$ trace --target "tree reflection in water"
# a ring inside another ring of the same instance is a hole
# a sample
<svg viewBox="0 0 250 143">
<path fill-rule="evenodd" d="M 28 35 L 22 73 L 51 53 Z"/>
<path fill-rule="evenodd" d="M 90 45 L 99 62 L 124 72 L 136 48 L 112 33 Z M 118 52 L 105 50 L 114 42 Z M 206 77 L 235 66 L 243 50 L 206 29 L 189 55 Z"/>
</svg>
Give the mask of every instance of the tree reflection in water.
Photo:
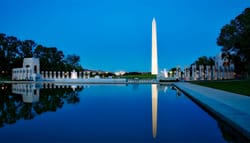
<svg viewBox="0 0 250 143">
<path fill-rule="evenodd" d="M 76 104 L 80 102 L 79 93 L 81 91 L 84 89 L 83 86 L 77 86 L 73 88 L 69 85 L 60 85 L 48 84 L 50 85 L 44 84 L 39 85 L 37 84 L 1 84 L 0 87 L 0 128 L 7 124 L 12 124 L 21 119 L 29 120 L 40 114 L 47 112 L 54 112 L 59 109 L 63 107 L 64 104 Z"/>
</svg>

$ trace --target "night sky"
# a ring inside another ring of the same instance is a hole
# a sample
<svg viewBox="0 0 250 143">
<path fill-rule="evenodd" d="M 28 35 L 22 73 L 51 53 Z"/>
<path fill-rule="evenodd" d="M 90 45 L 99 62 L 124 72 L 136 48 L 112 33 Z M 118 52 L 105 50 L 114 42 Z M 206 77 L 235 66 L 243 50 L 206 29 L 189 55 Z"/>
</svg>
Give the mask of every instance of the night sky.
<svg viewBox="0 0 250 143">
<path fill-rule="evenodd" d="M 165 68 L 169 69 L 178 65 L 183 66 L 192 64 L 199 56 L 214 56 L 219 53 L 221 48 L 216 45 L 216 40 L 222 27 L 244 11 L 245 8 L 250 7 L 250 0 L 0 0 L 0 33 L 4 33 L 10 36 L 15 36 L 22 40 L 32 39 L 39 44 L 49 47 L 56 47 L 61 50 L 66 54 L 78 54 L 81 58 L 81 65 L 85 68 L 98 70 L 115 71 L 150 71 L 151 67 L 151 23 L 154 16 L 156 19 L 157 26 L 159 69 Z"/>
</svg>

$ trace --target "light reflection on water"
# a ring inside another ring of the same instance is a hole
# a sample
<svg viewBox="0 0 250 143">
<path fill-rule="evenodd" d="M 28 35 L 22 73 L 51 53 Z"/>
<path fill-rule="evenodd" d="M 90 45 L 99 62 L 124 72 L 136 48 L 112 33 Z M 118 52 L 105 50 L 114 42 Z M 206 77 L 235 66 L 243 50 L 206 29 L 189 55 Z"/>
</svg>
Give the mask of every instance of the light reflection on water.
<svg viewBox="0 0 250 143">
<path fill-rule="evenodd" d="M 153 133 L 153 137 L 156 138 L 157 130 L 157 120 L 158 104 L 158 93 L 157 86 L 156 84 L 152 84 L 151 86 L 152 94 L 152 125 Z"/>
<path fill-rule="evenodd" d="M 44 84 L 17 84 L 7 85 L 1 85 L 0 100 L 0 142 L 18 142 L 22 141 L 29 142 L 64 142 L 223 142 L 227 141 L 221 135 L 228 135 L 224 129 L 222 134 L 220 128 L 220 124 L 190 100 L 181 92 L 173 86 L 159 85 L 155 84 L 149 85 L 141 85 L 137 84 L 129 85 L 88 85 Z M 24 136 L 30 134 L 30 141 Z M 36 133 L 39 133 L 39 137 L 37 137 Z M 222 128 L 225 129 L 224 123 Z"/>
</svg>

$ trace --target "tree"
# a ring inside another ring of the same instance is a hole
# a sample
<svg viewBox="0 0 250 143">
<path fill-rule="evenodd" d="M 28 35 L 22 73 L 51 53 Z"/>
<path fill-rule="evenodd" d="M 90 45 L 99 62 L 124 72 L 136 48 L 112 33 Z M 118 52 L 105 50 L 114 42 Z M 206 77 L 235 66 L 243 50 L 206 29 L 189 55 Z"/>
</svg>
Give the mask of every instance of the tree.
<svg viewBox="0 0 250 143">
<path fill-rule="evenodd" d="M 230 24 L 226 24 L 226 25 L 222 27 L 219 37 L 217 39 L 217 44 L 222 47 L 222 53 L 227 53 L 223 55 L 231 58 L 228 60 L 232 60 L 235 65 L 235 69 L 238 73 L 239 74 L 245 73 L 249 74 L 250 72 L 250 8 L 246 8 L 242 13 L 242 14 L 238 15 L 235 19 L 231 20 Z"/>
<path fill-rule="evenodd" d="M 0 33 L 0 76 L 10 76 L 13 68 L 21 67 L 22 66 L 23 58 L 28 58 L 32 57 L 39 58 L 40 62 L 41 70 L 57 71 L 68 70 L 76 69 L 77 70 L 81 70 L 83 69 L 79 63 L 80 61 L 80 57 L 76 55 L 71 55 L 67 56 L 66 60 L 64 59 L 64 55 L 63 51 L 59 50 L 55 47 L 44 47 L 46 46 L 36 44 L 33 40 L 26 40 L 22 41 L 13 36 L 6 36 L 6 34 Z"/>
<path fill-rule="evenodd" d="M 62 51 L 56 49 L 58 48 L 54 47 L 50 47 L 50 48 L 42 46 L 43 45 L 38 45 L 35 50 L 34 53 L 34 55 L 36 58 L 40 58 L 40 62 L 41 70 L 63 70 L 65 66 L 64 65 L 63 61 L 64 55 Z"/>
<path fill-rule="evenodd" d="M 203 66 L 210 65 L 211 66 L 215 64 L 215 63 L 212 57 L 202 56 L 198 58 L 195 62 L 196 65 L 205 65 Z"/>
<path fill-rule="evenodd" d="M 70 55 L 69 54 L 66 58 L 66 62 L 65 60 L 66 64 L 68 64 L 68 65 L 71 71 L 73 69 L 81 70 L 82 68 L 79 63 L 80 61 L 80 56 L 78 56 L 74 54 Z"/>
<path fill-rule="evenodd" d="M 11 71 L 14 65 L 16 65 L 16 58 L 18 55 L 18 46 L 19 48 L 21 44 L 20 41 L 16 37 L 12 36 L 7 36 L 4 34 L 0 34 L 0 67 L 0 74 L 3 75 L 11 75 Z"/>
<path fill-rule="evenodd" d="M 21 45 L 20 49 L 19 53 L 20 51 L 20 56 L 23 58 L 28 58 L 33 57 L 33 49 L 35 48 L 36 44 L 34 41 L 30 40 L 24 40 L 26 41 L 22 41 L 22 45 Z"/>
</svg>

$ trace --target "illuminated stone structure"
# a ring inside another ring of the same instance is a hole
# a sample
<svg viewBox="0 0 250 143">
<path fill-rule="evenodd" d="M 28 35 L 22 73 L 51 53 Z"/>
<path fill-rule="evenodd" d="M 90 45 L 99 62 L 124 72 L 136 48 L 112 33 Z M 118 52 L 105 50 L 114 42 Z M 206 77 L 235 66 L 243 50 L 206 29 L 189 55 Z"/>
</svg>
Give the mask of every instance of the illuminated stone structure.
<svg viewBox="0 0 250 143">
<path fill-rule="evenodd" d="M 40 70 L 40 63 L 38 58 L 24 58 L 23 65 L 23 67 L 21 68 L 14 68 L 12 71 L 12 80 L 31 80 L 35 81 L 41 79 Z"/>
</svg>

